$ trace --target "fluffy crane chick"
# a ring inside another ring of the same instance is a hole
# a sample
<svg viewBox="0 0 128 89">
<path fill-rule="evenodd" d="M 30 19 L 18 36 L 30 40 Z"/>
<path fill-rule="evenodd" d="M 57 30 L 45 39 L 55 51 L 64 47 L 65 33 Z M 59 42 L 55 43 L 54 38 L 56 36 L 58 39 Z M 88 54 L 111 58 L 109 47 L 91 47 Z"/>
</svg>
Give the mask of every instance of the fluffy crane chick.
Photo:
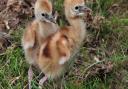
<svg viewBox="0 0 128 89">
<path fill-rule="evenodd" d="M 77 53 L 80 48 L 81 44 L 82 45 L 86 35 L 86 24 L 83 19 L 84 15 L 85 17 L 86 11 L 90 10 L 89 8 L 85 6 L 85 4 L 84 0 L 66 0 L 64 1 L 65 15 L 70 24 L 70 26 L 66 26 L 61 28 L 54 34 L 48 37 L 44 43 L 42 45 L 40 50 L 39 59 L 37 61 L 38 66 L 45 75 L 40 81 L 39 84 L 41 85 L 49 78 L 53 78 L 51 79 L 58 77 L 65 71 L 65 67 L 66 67 L 69 60 L 73 60 L 73 58 L 72 57 Z"/>
<path fill-rule="evenodd" d="M 36 61 L 38 58 L 39 50 L 40 46 L 48 36 L 56 32 L 58 28 L 58 26 L 59 25 L 55 24 L 56 18 L 58 16 L 53 16 L 52 13 L 53 12 L 52 9 L 52 5 L 50 1 L 48 0 L 37 0 L 35 4 L 35 8 L 34 6 L 35 12 L 35 18 L 33 22 L 27 26 L 27 27 L 23 35 L 22 42 L 23 48 L 25 52 L 25 56 L 28 63 L 31 65 L 35 65 L 38 66 L 36 62 Z M 30 88 L 31 86 L 32 74 L 32 70 L 30 65 L 30 67 L 28 72 L 29 82 L 29 89 L 32 89 Z"/>
</svg>

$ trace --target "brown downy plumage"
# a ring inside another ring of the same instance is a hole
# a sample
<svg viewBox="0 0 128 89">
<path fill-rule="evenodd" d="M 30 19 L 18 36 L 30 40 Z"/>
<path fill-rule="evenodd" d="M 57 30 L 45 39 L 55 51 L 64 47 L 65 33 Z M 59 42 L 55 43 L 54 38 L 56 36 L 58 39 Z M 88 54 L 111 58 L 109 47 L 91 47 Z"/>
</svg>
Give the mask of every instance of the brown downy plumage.
<svg viewBox="0 0 128 89">
<path fill-rule="evenodd" d="M 40 44 L 42 44 L 42 43 L 46 37 L 47 37 L 52 34 L 56 32 L 58 28 L 58 26 L 59 25 L 55 24 L 55 19 L 53 15 L 52 17 L 52 6 L 51 2 L 50 2 L 47 0 L 37 0 L 37 2 L 35 4 L 35 17 L 36 17 L 34 21 L 30 24 L 27 27 L 23 35 L 22 42 L 22 43 L 25 53 L 27 61 L 31 64 L 35 64 L 35 59 L 37 59 L 37 49 L 38 49 Z"/>
<path fill-rule="evenodd" d="M 36 61 L 38 58 L 38 57 L 40 46 L 44 41 L 47 37 L 54 33 L 58 30 L 58 26 L 59 25 L 55 24 L 56 18 L 56 16 L 53 16 L 52 13 L 53 12 L 52 9 L 52 5 L 50 1 L 48 0 L 37 0 L 35 4 L 35 19 L 32 23 L 28 25 L 23 35 L 22 42 L 23 47 L 25 54 L 26 59 L 29 64 L 32 65 L 39 67 L 38 66 L 36 62 Z M 28 73 L 29 79 L 29 89 L 30 89 L 31 85 L 30 83 L 32 79 L 32 70 L 30 66 Z"/>
<path fill-rule="evenodd" d="M 70 24 L 70 26 L 66 26 L 62 28 L 54 34 L 48 37 L 42 45 L 40 51 L 39 56 L 39 60 L 38 58 L 37 63 L 42 72 L 45 74 L 45 78 L 42 83 L 40 80 L 40 84 L 43 84 L 44 80 L 46 80 L 46 78 L 55 78 L 60 76 L 63 72 L 68 61 L 72 59 L 73 56 L 77 53 L 80 48 L 81 44 L 82 45 L 86 35 L 86 24 L 83 19 L 84 15 L 85 17 L 86 11 L 90 10 L 89 8 L 84 5 L 85 4 L 84 0 L 65 0 L 64 5 L 65 9 L 65 13 L 66 17 Z"/>
</svg>

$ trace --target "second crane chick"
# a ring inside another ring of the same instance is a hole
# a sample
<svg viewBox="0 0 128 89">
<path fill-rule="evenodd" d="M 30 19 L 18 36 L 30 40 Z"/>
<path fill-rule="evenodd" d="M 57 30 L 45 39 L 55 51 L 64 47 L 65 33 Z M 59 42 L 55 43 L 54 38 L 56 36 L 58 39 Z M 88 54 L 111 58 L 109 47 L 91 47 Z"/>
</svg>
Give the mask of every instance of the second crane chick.
<svg viewBox="0 0 128 89">
<path fill-rule="evenodd" d="M 23 47 L 25 54 L 26 59 L 29 64 L 32 65 L 37 66 L 38 66 L 36 62 L 36 61 L 38 58 L 38 57 L 40 46 L 48 36 L 54 33 L 58 30 L 58 26 L 59 25 L 55 24 L 56 20 L 56 16 L 53 16 L 52 14 L 53 10 L 52 9 L 52 5 L 50 1 L 48 0 L 37 0 L 35 4 L 34 10 L 35 14 L 35 19 L 32 23 L 28 25 L 23 35 L 22 42 Z M 31 89 L 32 72 L 31 66 L 30 67 L 28 72 L 29 88 L 30 89 Z"/>
</svg>

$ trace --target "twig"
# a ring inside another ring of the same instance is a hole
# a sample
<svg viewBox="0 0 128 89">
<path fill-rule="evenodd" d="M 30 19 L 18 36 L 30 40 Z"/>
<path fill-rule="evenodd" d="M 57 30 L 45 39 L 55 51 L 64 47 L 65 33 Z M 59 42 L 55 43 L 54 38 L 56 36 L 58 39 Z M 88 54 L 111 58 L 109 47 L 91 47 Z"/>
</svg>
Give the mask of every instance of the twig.
<svg viewBox="0 0 128 89">
<path fill-rule="evenodd" d="M 3 69 L 10 61 L 9 59 L 0 69 Z"/>
<path fill-rule="evenodd" d="M 6 55 L 8 53 L 5 52 L 3 53 L 1 53 L 0 56 Z"/>
<path fill-rule="evenodd" d="M 13 85 L 16 81 L 20 79 L 21 76 L 17 76 L 19 77 L 16 77 L 12 80 L 10 85 Z"/>
<path fill-rule="evenodd" d="M 7 12 L 8 8 L 6 8 L 0 12 L 0 16 L 1 16 L 5 13 Z"/>
<path fill-rule="evenodd" d="M 103 62 L 106 60 L 101 60 L 103 61 L 98 61 L 92 64 L 85 69 L 82 74 L 86 74 L 84 73 L 95 65 Z"/>
</svg>

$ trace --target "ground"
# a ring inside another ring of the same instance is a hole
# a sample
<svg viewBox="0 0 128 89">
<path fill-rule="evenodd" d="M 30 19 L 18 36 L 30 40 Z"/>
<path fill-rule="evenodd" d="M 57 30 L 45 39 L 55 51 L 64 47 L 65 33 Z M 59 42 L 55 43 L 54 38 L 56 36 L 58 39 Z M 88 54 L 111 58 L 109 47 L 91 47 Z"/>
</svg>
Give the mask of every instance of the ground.
<svg viewBox="0 0 128 89">
<path fill-rule="evenodd" d="M 44 89 L 128 89 L 128 1 L 126 0 L 91 0 L 88 2 L 88 6 L 93 9 L 93 16 L 98 19 L 99 18 L 98 22 L 94 23 L 89 26 L 88 27 L 88 36 L 87 40 L 84 45 L 81 49 L 80 52 L 76 58 L 77 59 L 69 71 L 67 71 L 66 75 L 65 73 L 61 80 L 52 81 L 48 80 L 43 88 Z M 25 59 L 23 50 L 21 44 L 21 37 L 26 25 L 26 23 L 20 23 L 16 29 L 14 31 L 12 28 L 10 33 L 9 33 L 11 37 L 11 45 L 3 52 L 1 52 L 0 57 L 0 89 L 27 89 L 28 82 L 27 81 L 27 73 L 29 66 L 26 62 Z M 58 20 L 58 25 L 62 26 L 66 23 L 64 18 L 63 11 L 63 0 L 58 0 L 54 3 L 55 7 L 55 11 L 56 9 L 60 14 L 60 16 Z M 32 82 L 32 89 L 38 89 L 38 81 L 40 77 L 38 72 L 34 68 L 34 78 Z M 101 60 L 97 63 L 96 60 Z M 28 19 L 27 17 L 27 21 L 31 21 Z"/>
</svg>

